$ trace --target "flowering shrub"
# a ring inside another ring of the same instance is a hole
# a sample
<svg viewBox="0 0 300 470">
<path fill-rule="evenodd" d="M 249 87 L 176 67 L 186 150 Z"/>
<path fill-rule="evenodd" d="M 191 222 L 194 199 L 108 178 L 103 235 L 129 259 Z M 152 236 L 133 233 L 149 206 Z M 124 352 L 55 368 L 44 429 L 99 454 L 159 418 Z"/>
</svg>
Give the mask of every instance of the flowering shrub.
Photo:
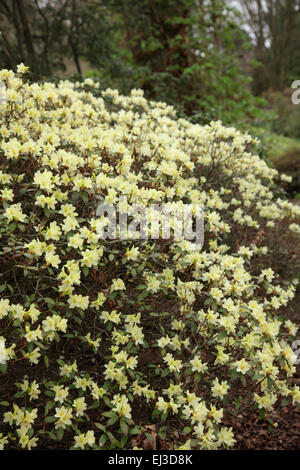
<svg viewBox="0 0 300 470">
<path fill-rule="evenodd" d="M 300 402 L 299 388 L 291 385 L 295 359 L 291 344 L 298 328 L 282 316 L 281 310 L 295 296 L 295 283 L 281 281 L 276 271 L 277 254 L 281 251 L 294 260 L 300 230 L 299 223 L 300 208 L 273 194 L 279 174 L 251 151 L 254 139 L 218 122 L 202 127 L 177 118 L 172 106 L 147 101 L 140 90 L 133 90 L 128 97 L 120 96 L 116 90 L 108 89 L 95 97 L 94 81 L 28 84 L 21 77 L 26 68 L 18 66 L 18 74 L 2 69 L 0 76 L 6 87 L 6 101 L 1 105 L 0 128 L 1 239 L 0 316 L 0 339 L 5 346 L 1 365 L 0 448 L 76 448 L 87 449 L 132 448 L 138 437 L 148 435 L 147 426 L 153 422 L 161 439 L 168 439 L 175 449 L 212 449 L 233 447 L 236 441 L 233 431 L 222 423 L 227 407 L 243 408 L 252 407 L 270 416 L 277 400 Z M 204 206 L 205 238 L 203 249 L 190 251 L 190 241 L 98 239 L 96 210 L 100 201 L 116 203 L 123 194 L 133 202 L 149 205 L 154 202 L 186 203 Z"/>
</svg>

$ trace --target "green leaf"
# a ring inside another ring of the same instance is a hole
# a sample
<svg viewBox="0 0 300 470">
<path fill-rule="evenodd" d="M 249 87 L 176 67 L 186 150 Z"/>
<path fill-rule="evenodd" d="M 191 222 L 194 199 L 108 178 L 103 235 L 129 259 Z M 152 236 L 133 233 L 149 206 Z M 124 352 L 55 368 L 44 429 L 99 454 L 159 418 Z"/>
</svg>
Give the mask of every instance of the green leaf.
<svg viewBox="0 0 300 470">
<path fill-rule="evenodd" d="M 105 445 L 103 444 L 105 444 L 107 440 L 107 436 L 106 434 L 102 434 L 99 440 L 99 446 L 101 447 Z"/>
<path fill-rule="evenodd" d="M 144 291 L 144 292 L 140 294 L 137 298 L 137 302 L 138 300 L 139 302 L 145 298 L 148 294 L 147 290 Z"/>
<path fill-rule="evenodd" d="M 134 268 L 132 268 L 131 271 L 132 276 L 135 277 L 137 273 L 136 269 Z"/>
<path fill-rule="evenodd" d="M 288 398 L 283 398 L 281 402 L 281 406 L 285 407 L 286 406 L 290 404 L 290 399 Z"/>
<path fill-rule="evenodd" d="M 109 439 L 113 445 L 117 442 L 118 442 L 116 438 L 115 438 L 111 432 L 107 432 L 107 435 Z"/>
<path fill-rule="evenodd" d="M 126 434 L 124 434 L 121 439 L 120 442 L 120 448 L 123 448 L 125 445 L 127 441 L 128 437 Z"/>
<path fill-rule="evenodd" d="M 6 288 L 6 281 L 4 284 L 0 285 L 0 293 L 2 293 Z"/>
<path fill-rule="evenodd" d="M 0 404 L 2 406 L 9 406 L 9 402 L 5 401 L 1 401 Z"/>
<path fill-rule="evenodd" d="M 47 369 L 48 369 L 49 365 L 49 359 L 47 355 L 44 355 L 44 362 Z"/>
<path fill-rule="evenodd" d="M 120 423 L 120 427 L 123 434 L 127 435 L 128 433 L 128 427 L 127 423 L 123 420 L 121 419 Z"/>
<path fill-rule="evenodd" d="M 156 409 L 152 412 L 151 417 L 153 420 L 160 414 L 160 410 Z"/>
<path fill-rule="evenodd" d="M 82 192 L 81 194 L 82 200 L 86 203 L 88 203 L 89 200 L 88 195 L 86 192 Z"/>
<path fill-rule="evenodd" d="M 136 425 L 135 427 L 130 430 L 129 429 L 129 434 L 132 435 L 136 435 L 140 433 L 141 431 L 141 430 L 140 426 Z M 160 410 L 156 410 L 154 411 L 158 411 Z"/>
<path fill-rule="evenodd" d="M 183 433 L 184 435 L 189 434 L 192 430 L 192 428 L 190 427 L 186 427 L 183 429 Z"/>
<path fill-rule="evenodd" d="M 198 383 L 200 382 L 200 377 L 201 377 L 199 372 L 195 372 L 194 378 L 195 376 L 195 382 Z"/>
<path fill-rule="evenodd" d="M 222 340 L 223 339 L 227 336 L 227 332 L 226 331 L 222 331 L 218 336 L 218 340 Z"/>
<path fill-rule="evenodd" d="M 119 416 L 117 414 L 113 414 L 115 415 L 111 417 L 107 422 L 107 426 L 111 426 L 117 422 L 119 420 Z"/>
<path fill-rule="evenodd" d="M 115 416 L 117 416 L 115 412 L 111 411 L 106 411 L 108 412 L 103 412 L 102 415 L 106 417 L 110 417 L 108 418 Z"/>
<path fill-rule="evenodd" d="M 73 201 L 79 200 L 78 199 L 80 195 L 80 193 L 78 192 L 73 192 L 71 197 Z"/>
<path fill-rule="evenodd" d="M 83 266 L 82 269 L 84 276 L 87 277 L 89 273 L 89 268 L 87 266 Z"/>
<path fill-rule="evenodd" d="M 153 442 L 155 442 L 155 438 L 152 434 L 145 432 L 145 436 L 150 440 Z"/>
<path fill-rule="evenodd" d="M 16 228 L 17 227 L 17 223 L 15 222 L 14 222 L 10 224 L 8 228 L 9 230 L 9 232 L 13 232 Z"/>
<path fill-rule="evenodd" d="M 105 431 L 106 427 L 105 429 L 105 425 L 104 427 L 103 425 L 99 423 L 95 423 L 96 427 L 103 431 Z"/>
<path fill-rule="evenodd" d="M 57 421 L 57 418 L 53 416 L 49 416 L 51 417 L 47 417 L 46 416 L 45 421 L 49 423 L 53 423 L 53 422 Z"/>
<path fill-rule="evenodd" d="M 265 414 L 265 410 L 266 409 L 262 408 L 259 413 L 259 416 L 260 420 L 264 420 Z"/>
<path fill-rule="evenodd" d="M 49 410 L 53 408 L 55 405 L 55 401 L 50 401 L 46 403 L 45 410 L 45 417 L 48 414 Z"/>
</svg>

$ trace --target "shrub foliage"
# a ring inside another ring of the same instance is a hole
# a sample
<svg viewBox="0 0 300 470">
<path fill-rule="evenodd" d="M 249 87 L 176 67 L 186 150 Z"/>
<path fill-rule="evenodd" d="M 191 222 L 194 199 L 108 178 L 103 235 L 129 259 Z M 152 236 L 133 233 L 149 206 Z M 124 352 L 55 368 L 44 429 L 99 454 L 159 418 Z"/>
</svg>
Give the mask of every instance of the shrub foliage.
<svg viewBox="0 0 300 470">
<path fill-rule="evenodd" d="M 282 280 L 278 275 L 282 256 L 292 262 L 296 260 L 300 209 L 281 197 L 278 181 L 287 178 L 270 167 L 252 151 L 256 143 L 250 135 L 225 127 L 218 121 L 202 126 L 177 118 L 173 108 L 163 103 L 146 101 L 141 90 L 133 90 L 127 98 L 111 88 L 99 93 L 94 81 L 30 84 L 23 78 L 26 68 L 20 64 L 17 73 L 2 69 L 0 76 L 6 87 L 6 100 L 1 105 L 0 209 L 1 231 L 0 324 L 1 358 L 0 444 L 2 448 L 132 448 L 149 430 L 148 425 L 153 424 L 160 438 L 168 440 L 175 449 L 212 449 L 233 447 L 236 441 L 233 430 L 222 422 L 227 409 L 255 407 L 261 415 L 272 416 L 272 408 L 277 401 L 300 403 L 299 388 L 291 384 L 296 360 L 291 345 L 298 328 L 281 314 L 295 294 L 295 283 Z M 187 204 L 204 207 L 205 238 L 202 250 L 191 250 L 191 242 L 183 240 L 99 239 L 97 224 L 107 220 L 96 216 L 99 200 L 116 204 L 123 194 L 131 203 L 146 204 L 168 202 L 175 208 Z"/>
</svg>

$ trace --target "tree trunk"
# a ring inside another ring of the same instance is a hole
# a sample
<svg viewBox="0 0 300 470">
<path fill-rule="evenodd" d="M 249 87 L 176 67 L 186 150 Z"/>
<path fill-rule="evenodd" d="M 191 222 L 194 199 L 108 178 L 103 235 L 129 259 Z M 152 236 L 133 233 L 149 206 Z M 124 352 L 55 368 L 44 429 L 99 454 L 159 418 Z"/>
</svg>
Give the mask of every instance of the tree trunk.
<svg viewBox="0 0 300 470">
<path fill-rule="evenodd" d="M 26 5 L 24 4 L 24 0 L 16 0 L 17 5 L 19 13 L 23 31 L 24 43 L 26 47 L 27 53 L 27 58 L 31 71 L 38 74 L 39 72 L 39 68 L 35 53 L 31 32 L 26 10 Z"/>
</svg>

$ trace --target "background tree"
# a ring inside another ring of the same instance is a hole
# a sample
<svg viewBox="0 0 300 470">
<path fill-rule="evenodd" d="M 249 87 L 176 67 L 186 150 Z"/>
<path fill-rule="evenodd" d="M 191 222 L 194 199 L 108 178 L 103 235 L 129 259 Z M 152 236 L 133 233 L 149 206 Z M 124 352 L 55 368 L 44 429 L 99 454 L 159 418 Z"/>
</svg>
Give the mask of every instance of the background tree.
<svg viewBox="0 0 300 470">
<path fill-rule="evenodd" d="M 81 60 L 89 60 L 93 64 L 103 63 L 103 57 L 109 58 L 114 41 L 110 31 L 112 27 L 109 18 L 110 14 L 103 3 L 95 0 L 50 0 L 46 1 L 36 0 L 0 0 L 0 23 L 2 33 L 0 43 L 0 54 L 1 66 L 15 68 L 17 63 L 23 62 L 30 66 L 31 72 L 39 76 L 51 77 L 54 73 L 66 70 L 66 59 L 73 60 L 78 75 L 82 73 Z M 97 54 L 98 60 L 94 61 Z"/>
<path fill-rule="evenodd" d="M 242 32 L 237 18 L 238 12 L 228 6 L 226 1 L 170 0 L 142 0 L 138 2 L 131 0 L 120 0 L 118 8 L 123 21 L 125 40 L 130 49 L 132 61 L 135 67 L 135 78 L 138 85 L 144 89 L 148 97 L 161 99 L 178 106 L 181 111 L 189 115 L 195 111 L 203 120 L 217 118 L 227 121 L 245 115 L 245 110 L 251 115 L 255 109 L 248 85 L 249 78 L 241 73 L 239 58 L 245 54 L 247 47 L 246 35 Z"/>
<path fill-rule="evenodd" d="M 142 87 L 148 98 L 167 102 L 177 107 L 179 111 L 203 122 L 213 119 L 221 119 L 225 122 L 233 122 L 255 114 L 257 101 L 253 99 L 249 89 L 249 78 L 241 70 L 241 58 L 246 55 L 247 37 L 241 29 L 237 11 L 228 6 L 226 0 L 138 0 L 60 0 L 0 0 L 0 24 L 3 32 L 0 42 L 0 59 L 4 67 L 15 68 L 17 63 L 23 62 L 29 65 L 35 79 L 50 78 L 66 69 L 67 61 L 72 61 L 79 77 L 84 72 L 83 64 L 91 66 L 93 76 L 98 76 L 103 86 L 115 86 L 125 93 L 131 88 Z"/>
<path fill-rule="evenodd" d="M 269 88 L 280 90 L 290 85 L 291 77 L 294 73 L 300 73 L 299 51 L 300 41 L 299 31 L 300 19 L 300 0 L 241 0 L 240 3 L 243 9 L 246 24 L 251 31 L 252 36 L 254 40 L 254 54 L 256 59 L 265 66 L 257 69 L 257 73 L 253 72 L 253 89 L 256 94 L 260 94 L 265 90 Z"/>
</svg>

